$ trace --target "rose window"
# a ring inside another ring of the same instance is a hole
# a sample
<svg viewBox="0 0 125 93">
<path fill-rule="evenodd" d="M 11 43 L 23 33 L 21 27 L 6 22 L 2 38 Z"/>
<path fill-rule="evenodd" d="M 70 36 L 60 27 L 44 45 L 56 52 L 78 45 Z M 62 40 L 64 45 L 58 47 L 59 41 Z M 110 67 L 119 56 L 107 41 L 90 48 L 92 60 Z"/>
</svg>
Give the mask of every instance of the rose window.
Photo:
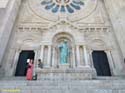
<svg viewBox="0 0 125 93">
<path fill-rule="evenodd" d="M 59 20 L 60 18 L 64 18 L 64 17 L 71 21 L 77 21 L 83 19 L 81 18 L 85 18 L 92 14 L 96 9 L 98 4 L 98 0 L 28 0 L 28 5 L 30 10 L 31 8 L 31 10 L 36 16 L 46 19 L 46 20 L 55 21 Z"/>
<path fill-rule="evenodd" d="M 79 9 L 83 8 L 84 4 L 84 1 L 82 0 L 44 0 L 41 2 L 41 6 L 42 4 L 46 10 L 49 10 L 53 13 L 63 12 L 64 13 L 73 13 L 77 10 L 81 10 Z"/>
</svg>

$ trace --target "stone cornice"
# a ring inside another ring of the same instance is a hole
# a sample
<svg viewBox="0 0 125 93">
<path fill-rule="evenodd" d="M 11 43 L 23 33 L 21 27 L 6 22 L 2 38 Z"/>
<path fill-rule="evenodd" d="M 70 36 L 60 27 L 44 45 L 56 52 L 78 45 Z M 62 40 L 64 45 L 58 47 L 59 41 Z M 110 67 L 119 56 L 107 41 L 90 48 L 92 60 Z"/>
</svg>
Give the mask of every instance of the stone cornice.
<svg viewBox="0 0 125 93">
<path fill-rule="evenodd" d="M 99 31 L 104 32 L 110 32 L 111 30 L 110 31 L 111 27 L 109 26 L 95 26 L 93 27 L 85 26 L 81 28 L 73 27 L 75 26 L 71 25 L 69 26 L 72 27 L 75 29 L 76 29 L 81 32 L 96 32 L 94 31 L 101 32 Z M 48 29 L 52 29 L 52 28 L 57 26 L 55 25 L 52 26 L 54 27 L 48 27 L 50 28 L 37 26 L 36 27 L 34 26 L 27 26 L 23 25 L 25 26 L 18 26 L 18 30 L 16 30 L 20 32 L 21 30 L 21 32 L 26 31 L 32 31 L 30 32 L 35 31 L 43 31 L 41 32 L 46 31 L 51 31 Z"/>
</svg>

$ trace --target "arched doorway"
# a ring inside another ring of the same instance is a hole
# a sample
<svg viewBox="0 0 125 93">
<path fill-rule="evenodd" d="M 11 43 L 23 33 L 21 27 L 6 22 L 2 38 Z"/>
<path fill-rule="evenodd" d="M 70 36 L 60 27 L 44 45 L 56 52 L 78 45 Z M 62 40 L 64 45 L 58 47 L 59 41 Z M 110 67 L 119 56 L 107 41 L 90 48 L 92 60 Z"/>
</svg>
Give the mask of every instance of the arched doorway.
<svg viewBox="0 0 125 93">
<path fill-rule="evenodd" d="M 111 73 L 109 64 L 107 56 L 105 52 L 103 51 L 94 51 L 92 52 L 93 62 L 94 66 L 96 70 L 98 76 L 111 76 Z"/>
<path fill-rule="evenodd" d="M 34 59 L 35 54 L 34 51 L 30 50 L 32 51 L 28 50 L 23 50 L 25 51 L 21 51 L 21 53 L 20 53 L 17 65 L 16 69 L 15 76 L 26 76 L 27 67 L 28 63 L 27 65 L 27 59 Z"/>
</svg>

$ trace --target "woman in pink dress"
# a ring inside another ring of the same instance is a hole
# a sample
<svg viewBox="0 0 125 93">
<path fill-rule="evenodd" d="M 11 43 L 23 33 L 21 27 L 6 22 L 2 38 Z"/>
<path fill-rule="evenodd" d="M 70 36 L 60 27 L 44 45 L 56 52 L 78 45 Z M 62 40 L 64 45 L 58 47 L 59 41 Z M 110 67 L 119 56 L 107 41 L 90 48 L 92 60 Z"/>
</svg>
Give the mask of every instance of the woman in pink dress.
<svg viewBox="0 0 125 93">
<path fill-rule="evenodd" d="M 28 80 L 32 80 L 33 70 L 33 60 L 29 60 L 31 61 L 29 62 L 27 71 L 26 78 Z"/>
</svg>

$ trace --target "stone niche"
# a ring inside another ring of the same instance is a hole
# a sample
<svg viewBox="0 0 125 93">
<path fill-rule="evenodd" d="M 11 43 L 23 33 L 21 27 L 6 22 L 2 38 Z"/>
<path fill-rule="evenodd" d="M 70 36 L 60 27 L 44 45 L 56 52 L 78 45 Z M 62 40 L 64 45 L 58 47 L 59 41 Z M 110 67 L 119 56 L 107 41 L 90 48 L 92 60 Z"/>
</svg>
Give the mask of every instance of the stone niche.
<svg viewBox="0 0 125 93">
<path fill-rule="evenodd" d="M 94 68 L 92 67 L 91 66 L 88 52 L 87 51 L 87 47 L 82 43 L 77 43 L 77 37 L 74 37 L 73 33 L 62 32 L 58 32 L 60 33 L 55 34 L 52 39 L 52 44 L 48 44 L 47 46 L 47 43 L 45 44 L 42 43 L 41 48 L 40 58 L 43 64 L 43 68 L 36 67 L 35 71 L 38 77 L 38 79 L 71 79 L 81 79 L 79 80 L 86 79 L 90 79 L 95 78 L 96 73 Z M 68 62 L 65 64 L 61 64 L 60 59 L 60 54 L 59 45 L 66 39 L 69 50 Z M 79 32 L 76 33 L 80 34 Z"/>
</svg>

